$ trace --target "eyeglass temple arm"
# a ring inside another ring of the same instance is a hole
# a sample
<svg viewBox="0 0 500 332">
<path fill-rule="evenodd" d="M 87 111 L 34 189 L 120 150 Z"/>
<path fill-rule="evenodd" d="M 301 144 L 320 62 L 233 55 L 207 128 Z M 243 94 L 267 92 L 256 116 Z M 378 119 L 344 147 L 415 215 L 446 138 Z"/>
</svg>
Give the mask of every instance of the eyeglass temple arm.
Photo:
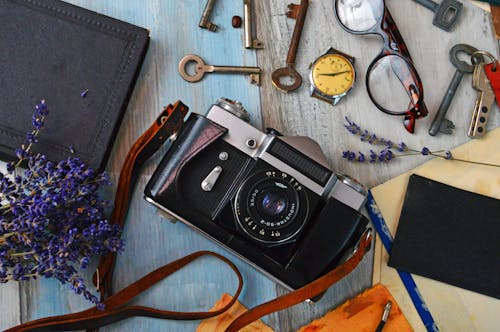
<svg viewBox="0 0 500 332">
<path fill-rule="evenodd" d="M 428 115 L 428 111 L 423 101 L 423 87 L 420 79 L 415 70 L 409 70 L 403 69 L 399 66 L 395 65 L 393 61 L 391 61 L 391 66 L 393 71 L 404 87 L 410 99 L 410 105 L 408 115 L 417 118 Z M 385 8 L 384 15 L 381 26 L 381 28 L 387 36 L 388 40 L 388 46 L 392 51 L 396 51 L 403 55 L 410 63 L 412 60 L 408 50 L 391 14 L 387 8 Z M 405 126 L 409 132 L 413 132 L 414 124 L 412 125 L 405 120 Z M 413 127 L 410 130 L 409 126 Z"/>
<path fill-rule="evenodd" d="M 391 58 L 390 62 L 392 70 L 400 82 L 404 87 L 410 100 L 411 109 L 417 104 L 419 97 L 422 92 L 422 87 L 420 83 L 419 85 L 420 80 L 415 71 L 411 70 L 406 66 L 401 66 L 401 61 L 393 61 Z"/>
<path fill-rule="evenodd" d="M 415 125 L 415 120 L 419 118 L 424 117 L 429 113 L 423 101 L 423 88 L 420 80 L 415 71 L 410 69 L 408 66 L 401 66 L 401 60 L 393 61 L 391 56 L 390 60 L 391 68 L 394 73 L 400 82 L 404 87 L 409 97 L 410 101 L 408 106 L 408 110 L 403 120 L 403 124 L 408 132 L 414 133 Z"/>
<path fill-rule="evenodd" d="M 406 45 L 398 29 L 392 16 L 387 8 L 385 8 L 384 15 L 381 25 L 381 29 L 384 31 L 388 38 L 388 46 L 392 51 L 396 51 L 402 54 L 406 57 L 411 61 L 412 61 L 411 57 L 409 53 Z"/>
</svg>

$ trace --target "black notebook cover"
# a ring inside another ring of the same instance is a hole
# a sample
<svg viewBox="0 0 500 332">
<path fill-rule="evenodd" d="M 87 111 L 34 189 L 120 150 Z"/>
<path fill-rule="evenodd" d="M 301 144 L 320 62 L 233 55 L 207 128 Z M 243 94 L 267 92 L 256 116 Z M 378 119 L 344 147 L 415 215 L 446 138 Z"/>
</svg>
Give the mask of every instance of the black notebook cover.
<svg viewBox="0 0 500 332">
<path fill-rule="evenodd" d="M 389 261 L 389 266 L 497 298 L 500 298 L 500 200 L 455 188 L 417 175 L 411 175 Z"/>
<path fill-rule="evenodd" d="M 32 109 L 41 99 L 45 99 L 50 111 L 34 150 L 46 154 L 49 159 L 58 161 L 71 155 L 79 157 L 96 170 L 104 168 L 146 51 L 149 39 L 147 30 L 61 1 L 51 0 L 0 0 L 0 155 L 5 159 L 14 159 L 14 150 L 25 142 L 26 132 L 32 130 Z M 88 89 L 87 97 L 82 97 L 81 93 Z M 69 153 L 72 146 L 75 154 Z"/>
</svg>

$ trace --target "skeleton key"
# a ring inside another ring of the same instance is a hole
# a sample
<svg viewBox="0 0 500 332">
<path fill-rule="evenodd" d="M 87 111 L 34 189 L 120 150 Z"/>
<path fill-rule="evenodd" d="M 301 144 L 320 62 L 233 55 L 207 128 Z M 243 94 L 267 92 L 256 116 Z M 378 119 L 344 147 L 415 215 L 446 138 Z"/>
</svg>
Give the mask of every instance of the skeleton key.
<svg viewBox="0 0 500 332">
<path fill-rule="evenodd" d="M 250 49 L 263 49 L 263 43 L 257 39 L 253 39 L 252 35 L 253 31 L 253 13 L 252 15 L 253 7 L 253 0 L 244 0 L 244 26 L 245 44 L 245 48 Z"/>
<path fill-rule="evenodd" d="M 295 68 L 295 61 L 301 35 L 305 21 L 309 3 L 309 0 L 301 0 L 300 5 L 291 4 L 288 6 L 289 10 L 287 16 L 291 18 L 295 18 L 296 22 L 293 33 L 286 61 L 286 67 L 280 68 L 276 70 L 272 73 L 272 82 L 275 87 L 285 93 L 298 89 L 302 82 L 302 78 Z M 281 81 L 286 78 L 292 79 L 292 84 L 286 84 Z"/>
<path fill-rule="evenodd" d="M 468 133 L 468 136 L 472 138 L 481 138 L 486 132 L 486 125 L 495 99 L 495 95 L 484 69 L 484 63 L 479 63 L 475 64 L 472 81 L 473 88 L 478 91 L 471 121 Z"/>
<path fill-rule="evenodd" d="M 243 73 L 250 74 L 251 83 L 258 85 L 260 84 L 260 68 L 258 67 L 227 66 L 218 66 L 208 65 L 204 62 L 202 58 L 198 56 L 193 54 L 189 54 L 182 58 L 180 62 L 178 67 L 181 77 L 185 80 L 192 83 L 195 82 L 200 81 L 206 73 L 218 72 L 225 73 Z M 187 72 L 186 67 L 191 62 L 195 62 L 195 74 L 191 75 Z"/>
<path fill-rule="evenodd" d="M 462 52 L 471 55 L 479 50 L 469 45 L 463 44 L 457 44 L 451 48 L 449 55 L 450 61 L 456 69 L 455 73 L 435 116 L 428 132 L 430 136 L 434 136 L 439 132 L 450 135 L 455 127 L 452 121 L 445 118 L 446 114 L 461 81 L 465 73 L 472 73 L 474 70 L 474 66 L 466 62 L 459 59 L 458 54 Z"/>
<path fill-rule="evenodd" d="M 207 0 L 202 16 L 199 23 L 199 27 L 216 33 L 218 26 L 212 23 L 210 20 L 211 13 L 215 4 L 215 0 Z"/>
<path fill-rule="evenodd" d="M 444 0 L 439 4 L 431 0 L 412 0 L 427 8 L 434 12 L 433 24 L 438 27 L 446 31 L 451 31 L 458 19 L 461 13 L 463 8 L 463 4 L 458 1 L 454 0 Z"/>
</svg>

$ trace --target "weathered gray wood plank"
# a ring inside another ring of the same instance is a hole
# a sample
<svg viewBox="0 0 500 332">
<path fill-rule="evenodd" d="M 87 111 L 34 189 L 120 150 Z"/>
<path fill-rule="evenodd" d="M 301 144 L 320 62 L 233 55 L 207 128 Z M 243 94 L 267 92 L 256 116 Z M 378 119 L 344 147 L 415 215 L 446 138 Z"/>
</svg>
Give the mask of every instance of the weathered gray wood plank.
<svg viewBox="0 0 500 332">
<path fill-rule="evenodd" d="M 409 135 L 403 127 L 401 118 L 389 116 L 379 111 L 372 103 L 366 91 L 364 78 L 368 65 L 381 49 L 381 40 L 375 36 L 355 36 L 344 31 L 338 24 L 333 13 L 333 1 L 311 1 L 296 61 L 296 68 L 303 78 L 303 86 L 297 91 L 284 94 L 273 87 L 269 76 L 272 71 L 285 65 L 285 61 L 295 21 L 284 16 L 288 2 L 284 0 L 256 1 L 259 38 L 267 45 L 273 45 L 257 53 L 259 64 L 268 75 L 262 86 L 261 92 L 264 127 L 274 127 L 285 134 L 309 136 L 317 140 L 323 148 L 331 164 L 338 172 L 350 174 L 370 188 L 426 161 L 426 156 L 407 157 L 389 164 L 377 165 L 359 165 L 348 162 L 341 158 L 342 150 L 367 151 L 372 147 L 351 136 L 343 127 L 346 115 L 363 127 L 394 141 L 404 140 L 407 144 L 419 148 L 425 146 L 437 150 L 451 148 L 467 140 L 466 134 L 475 96 L 470 86 L 470 76 L 465 78 L 447 117 L 454 121 L 457 128 L 453 136 L 431 137 L 426 133 L 454 70 L 448 60 L 449 48 L 458 43 L 467 43 L 496 54 L 496 48 L 488 16 L 484 11 L 466 3 L 462 19 L 453 33 L 445 33 L 432 25 L 432 12 L 410 1 L 385 1 L 403 36 L 424 84 L 425 100 L 430 113 L 426 119 L 417 121 L 415 135 Z M 355 89 L 335 107 L 309 96 L 308 66 L 331 46 L 356 57 L 356 67 L 359 76 Z M 312 318 L 321 316 L 325 312 L 369 285 L 366 279 L 371 275 L 372 267 L 370 259 L 365 259 L 362 265 L 347 278 L 330 289 L 320 304 L 296 306 L 279 314 L 279 331 L 293 331 Z M 500 117 L 496 111 L 490 119 L 490 127 L 499 126 Z"/>
<path fill-rule="evenodd" d="M 417 121 L 415 135 L 410 135 L 403 127 L 401 117 L 387 115 L 378 110 L 370 100 L 366 91 L 364 77 L 368 66 L 381 49 L 383 41 L 377 36 L 357 36 L 344 31 L 336 21 L 333 11 L 333 0 L 311 0 L 295 66 L 304 79 L 301 89 L 286 95 L 273 88 L 269 75 L 272 71 L 285 65 L 285 60 L 295 22 L 284 15 L 288 1 L 282 0 L 272 1 L 256 1 L 259 35 L 266 45 L 273 45 L 257 53 L 260 66 L 268 73 L 268 77 L 263 83 L 261 91 L 264 123 L 288 134 L 312 136 L 322 145 L 331 164 L 338 172 L 350 174 L 370 188 L 427 160 L 422 156 L 409 157 L 383 165 L 356 165 L 341 159 L 342 150 L 369 151 L 371 146 L 362 144 L 342 127 L 346 115 L 363 127 L 396 142 L 403 140 L 410 146 L 417 148 L 427 147 L 437 150 L 452 148 L 468 140 L 466 135 L 476 94 L 471 87 L 471 75 L 465 76 L 447 116 L 456 125 L 455 133 L 451 136 L 443 135 L 432 137 L 426 133 L 454 72 L 453 68 L 448 59 L 449 50 L 454 44 L 465 43 L 496 54 L 496 45 L 492 31 L 489 14 L 465 1 L 463 14 L 454 31 L 450 34 L 431 25 L 433 12 L 411 1 L 385 0 L 387 5 L 404 39 L 424 85 L 425 101 L 430 113 L 426 118 Z M 309 96 L 308 66 L 331 46 L 355 57 L 358 76 L 355 89 L 335 107 Z M 490 128 L 500 124 L 500 115 L 495 110 L 490 118 Z M 390 98 L 391 92 L 387 90 L 387 97 Z"/>
</svg>

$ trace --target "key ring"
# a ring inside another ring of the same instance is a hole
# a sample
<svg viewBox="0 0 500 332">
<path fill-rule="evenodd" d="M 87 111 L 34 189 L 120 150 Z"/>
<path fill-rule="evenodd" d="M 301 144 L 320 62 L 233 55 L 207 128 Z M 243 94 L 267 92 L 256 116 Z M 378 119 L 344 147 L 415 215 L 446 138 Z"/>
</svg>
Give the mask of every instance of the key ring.
<svg viewBox="0 0 500 332">
<path fill-rule="evenodd" d="M 185 80 L 192 83 L 200 81 L 203 77 L 205 73 L 204 68 L 205 64 L 201 57 L 193 54 L 188 54 L 180 60 L 178 67 L 181 77 Z M 187 72 L 186 67 L 189 62 L 195 62 L 195 74 L 191 75 Z"/>
<path fill-rule="evenodd" d="M 496 58 L 490 53 L 486 51 L 482 50 L 480 50 L 471 54 L 471 61 L 474 65 L 475 63 L 475 59 L 477 55 L 485 56 L 489 58 L 493 64 L 492 71 L 495 72 L 497 68 L 497 64 L 498 62 Z"/>
</svg>

